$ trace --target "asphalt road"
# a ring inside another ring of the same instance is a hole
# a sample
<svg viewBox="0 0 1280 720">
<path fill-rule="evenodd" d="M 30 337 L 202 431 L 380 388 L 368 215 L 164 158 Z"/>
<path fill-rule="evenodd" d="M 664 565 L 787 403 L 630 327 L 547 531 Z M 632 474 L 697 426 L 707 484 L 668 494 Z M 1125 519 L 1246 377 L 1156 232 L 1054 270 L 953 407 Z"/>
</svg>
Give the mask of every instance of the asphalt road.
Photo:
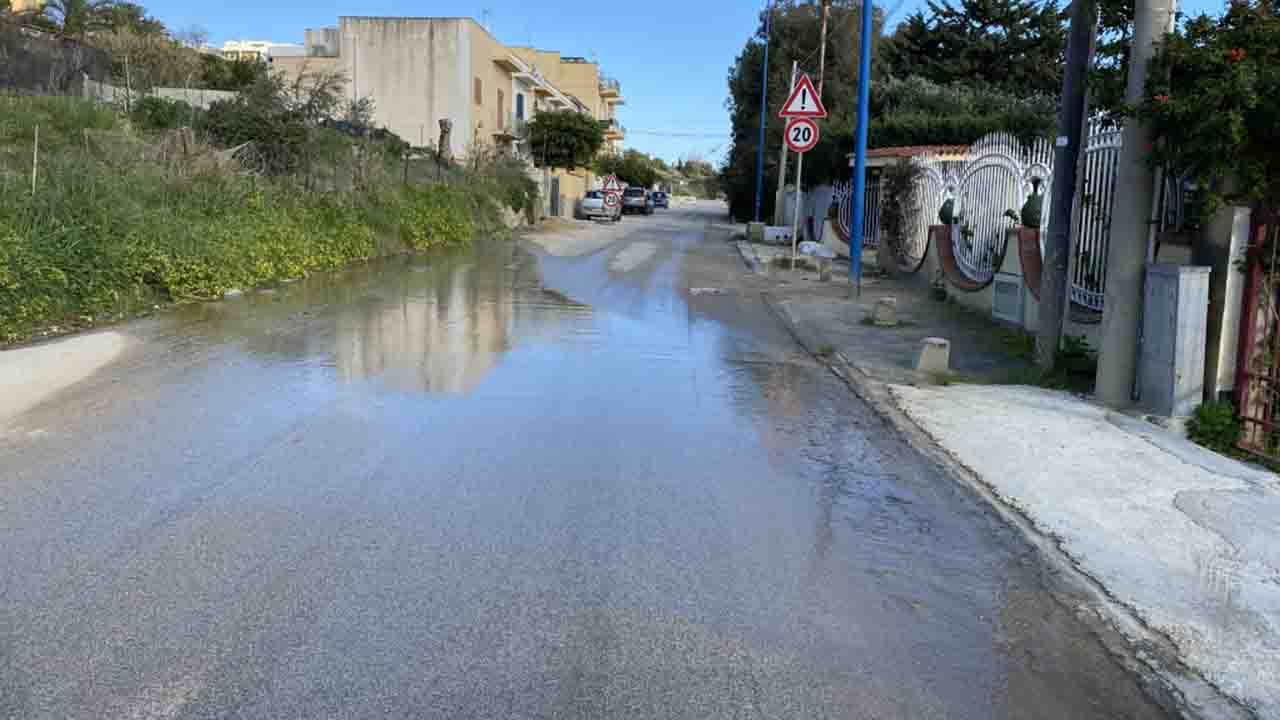
<svg viewBox="0 0 1280 720">
<path fill-rule="evenodd" d="M 485 243 L 455 256 L 398 260 L 224 302 L 188 307 L 119 328 L 129 343 L 107 366 L 9 419 L 0 432 L 0 718 L 591 718 L 1162 718 L 1083 626 L 1045 593 L 1050 579 L 1021 540 L 955 484 L 919 459 L 831 374 L 803 354 L 770 315 L 732 247 L 708 229 L 724 207 L 706 203 L 516 243 Z"/>
</svg>

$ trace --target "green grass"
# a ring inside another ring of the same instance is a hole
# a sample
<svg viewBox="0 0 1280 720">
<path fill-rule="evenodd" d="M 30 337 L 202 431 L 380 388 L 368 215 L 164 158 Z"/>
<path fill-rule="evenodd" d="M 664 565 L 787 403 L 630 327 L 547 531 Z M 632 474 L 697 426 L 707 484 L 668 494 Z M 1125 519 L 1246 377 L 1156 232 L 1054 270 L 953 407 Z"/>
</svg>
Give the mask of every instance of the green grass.
<svg viewBox="0 0 1280 720">
<path fill-rule="evenodd" d="M 498 207 L 511 199 L 475 187 L 405 186 L 393 181 L 357 192 L 306 192 L 290 178 L 269 180 L 215 169 L 180 177 L 170 169 L 132 153 L 126 161 L 86 150 L 85 131 L 121 129 L 113 113 L 89 102 L 59 98 L 0 97 L 0 344 L 19 342 L 53 326 L 68 329 L 118 319 L 160 303 L 220 298 L 226 290 L 298 278 L 383 255 L 465 244 L 476 234 L 499 226 Z M 31 150 L 37 124 L 40 128 L 39 180 L 34 197 L 30 189 Z M 147 148 L 146 138 L 132 138 Z M 133 136 L 121 134 L 123 144 Z"/>
</svg>

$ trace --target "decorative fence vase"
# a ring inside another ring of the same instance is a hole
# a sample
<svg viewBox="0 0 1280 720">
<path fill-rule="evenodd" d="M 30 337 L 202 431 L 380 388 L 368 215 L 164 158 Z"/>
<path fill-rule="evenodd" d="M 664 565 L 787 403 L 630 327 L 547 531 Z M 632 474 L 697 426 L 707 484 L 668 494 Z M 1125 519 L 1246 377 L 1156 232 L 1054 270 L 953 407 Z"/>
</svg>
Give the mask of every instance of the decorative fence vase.
<svg viewBox="0 0 1280 720">
<path fill-rule="evenodd" d="M 1009 230 L 1010 235 L 1016 234 L 1016 238 L 1024 283 L 1035 299 L 1039 302 L 1042 277 L 1042 261 L 1040 241 L 1040 230 L 1035 227 L 1020 226 Z"/>
</svg>

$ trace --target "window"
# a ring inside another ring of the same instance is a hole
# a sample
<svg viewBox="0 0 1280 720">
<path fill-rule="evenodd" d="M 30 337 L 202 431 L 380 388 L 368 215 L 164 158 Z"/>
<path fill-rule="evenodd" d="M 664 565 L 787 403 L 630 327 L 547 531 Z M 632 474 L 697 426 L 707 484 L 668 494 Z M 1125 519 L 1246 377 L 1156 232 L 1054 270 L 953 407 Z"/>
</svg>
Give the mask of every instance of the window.
<svg viewBox="0 0 1280 720">
<path fill-rule="evenodd" d="M 524 111 L 524 105 L 525 97 L 522 93 L 518 93 L 516 96 L 515 116 L 517 120 L 524 120 L 525 116 Z"/>
<path fill-rule="evenodd" d="M 481 78 L 477 77 L 474 80 L 474 103 L 477 105 L 482 105 L 483 101 L 483 87 Z"/>
<path fill-rule="evenodd" d="M 499 129 L 503 129 L 505 125 L 505 98 L 503 90 L 499 89 L 497 91 L 497 123 L 496 127 Z"/>
</svg>

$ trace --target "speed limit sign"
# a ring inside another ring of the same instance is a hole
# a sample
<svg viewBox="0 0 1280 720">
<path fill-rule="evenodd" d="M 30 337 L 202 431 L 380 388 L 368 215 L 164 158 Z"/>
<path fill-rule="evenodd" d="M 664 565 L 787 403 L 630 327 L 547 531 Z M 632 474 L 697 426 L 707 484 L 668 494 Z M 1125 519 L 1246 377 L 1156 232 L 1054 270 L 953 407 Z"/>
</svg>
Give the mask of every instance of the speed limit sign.
<svg viewBox="0 0 1280 720">
<path fill-rule="evenodd" d="M 604 203 L 606 207 L 612 208 L 618 206 L 620 198 L 616 192 L 606 192 L 604 196 Z"/>
<path fill-rule="evenodd" d="M 792 151 L 798 153 L 804 153 L 812 149 L 817 143 L 819 139 L 819 130 L 815 121 L 809 118 L 791 118 L 786 125 L 784 136 L 787 147 Z"/>
</svg>

